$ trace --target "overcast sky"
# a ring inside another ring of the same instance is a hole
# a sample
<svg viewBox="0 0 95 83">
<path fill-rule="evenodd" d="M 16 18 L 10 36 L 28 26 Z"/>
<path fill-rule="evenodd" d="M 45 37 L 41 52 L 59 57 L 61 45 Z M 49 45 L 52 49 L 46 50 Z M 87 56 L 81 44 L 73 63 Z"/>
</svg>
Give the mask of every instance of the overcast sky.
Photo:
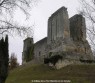
<svg viewBox="0 0 95 83">
<path fill-rule="evenodd" d="M 61 7 L 64 6 L 66 7 L 68 12 L 69 16 L 70 17 L 78 13 L 79 4 L 79 0 L 41 0 L 36 4 L 35 5 L 31 10 L 30 14 L 32 15 L 30 16 L 28 21 L 25 21 L 25 17 L 19 10 L 17 11 L 14 19 L 19 23 L 26 25 L 34 25 L 34 42 L 36 42 L 43 38 L 47 36 L 47 25 L 48 19 L 51 15 L 52 14 Z M 25 39 L 17 36 L 13 36 L 15 37 L 9 37 L 9 52 L 10 54 L 14 52 L 17 56 L 18 58 L 18 60 L 21 64 L 22 59 L 23 43 L 23 39 Z"/>
</svg>

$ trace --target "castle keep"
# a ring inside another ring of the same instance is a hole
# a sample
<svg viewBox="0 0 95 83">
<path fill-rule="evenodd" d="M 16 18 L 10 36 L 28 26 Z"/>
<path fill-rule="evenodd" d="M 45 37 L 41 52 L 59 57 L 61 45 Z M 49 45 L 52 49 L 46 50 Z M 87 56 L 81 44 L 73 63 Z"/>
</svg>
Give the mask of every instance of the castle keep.
<svg viewBox="0 0 95 83">
<path fill-rule="evenodd" d="M 59 54 L 59 55 L 63 56 L 64 60 L 66 59 L 79 60 L 81 58 L 88 60 L 89 60 L 93 59 L 92 52 L 89 44 L 87 40 L 86 39 L 86 29 L 85 20 L 83 16 L 81 15 L 75 15 L 69 19 L 68 16 L 67 8 L 63 7 L 61 8 L 51 15 L 48 20 L 48 30 L 47 37 L 35 43 L 33 43 L 33 38 L 28 38 L 24 40 L 23 56 L 23 65 L 26 61 L 27 63 L 27 59 L 32 57 L 33 58 L 38 61 L 43 62 L 43 60 L 45 57 L 49 57 L 55 55 L 55 54 Z"/>
</svg>

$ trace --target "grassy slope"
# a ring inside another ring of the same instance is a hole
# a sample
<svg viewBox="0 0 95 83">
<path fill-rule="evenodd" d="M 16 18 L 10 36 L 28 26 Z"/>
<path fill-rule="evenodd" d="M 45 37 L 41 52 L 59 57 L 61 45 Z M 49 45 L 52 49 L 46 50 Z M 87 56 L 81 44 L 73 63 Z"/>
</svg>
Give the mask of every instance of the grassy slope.
<svg viewBox="0 0 95 83">
<path fill-rule="evenodd" d="M 6 83 L 32 83 L 31 80 L 50 80 L 48 79 L 53 80 L 58 80 L 56 79 L 61 80 L 59 79 L 64 80 L 71 80 L 71 83 L 95 83 L 95 65 L 73 65 L 62 68 L 64 69 L 56 70 L 52 69 L 44 65 L 27 65 L 29 66 L 22 67 L 15 69 L 12 71 L 10 73 L 6 81 Z"/>
</svg>

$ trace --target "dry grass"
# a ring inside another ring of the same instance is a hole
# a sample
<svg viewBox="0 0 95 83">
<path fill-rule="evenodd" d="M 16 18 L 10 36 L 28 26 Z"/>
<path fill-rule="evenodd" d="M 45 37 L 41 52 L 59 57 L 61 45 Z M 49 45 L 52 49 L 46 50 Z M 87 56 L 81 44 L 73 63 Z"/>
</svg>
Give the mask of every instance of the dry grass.
<svg viewBox="0 0 95 83">
<path fill-rule="evenodd" d="M 73 65 L 67 66 L 59 70 L 55 70 L 51 68 L 47 67 L 49 66 L 43 65 L 30 65 L 23 67 L 18 68 L 13 70 L 14 71 L 11 71 L 6 81 L 6 83 L 32 83 L 31 80 L 71 80 L 71 83 L 95 83 L 95 65 L 89 65 L 85 64 L 87 65 Z"/>
</svg>

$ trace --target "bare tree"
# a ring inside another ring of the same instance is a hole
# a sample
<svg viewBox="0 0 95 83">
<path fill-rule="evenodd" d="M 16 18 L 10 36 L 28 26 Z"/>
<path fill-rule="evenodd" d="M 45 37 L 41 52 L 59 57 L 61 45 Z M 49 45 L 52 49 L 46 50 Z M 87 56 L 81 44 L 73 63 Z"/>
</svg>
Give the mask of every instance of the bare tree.
<svg viewBox="0 0 95 83">
<path fill-rule="evenodd" d="M 7 32 L 7 33 L 16 32 L 20 35 L 22 34 L 26 34 L 30 32 L 32 30 L 31 27 L 30 25 L 30 27 L 28 26 L 29 27 L 21 26 L 18 24 L 14 22 L 13 21 L 14 14 L 15 10 L 20 9 L 26 16 L 27 19 L 29 15 L 28 9 L 29 10 L 32 6 L 32 2 L 36 2 L 38 0 L 0 0 L 0 34 L 3 34 Z"/>
<path fill-rule="evenodd" d="M 19 66 L 19 63 L 17 62 L 17 58 L 15 53 L 12 53 L 10 58 L 9 61 L 9 69 L 13 69 Z"/>
<path fill-rule="evenodd" d="M 95 50 L 95 0 L 80 0 L 81 6 L 80 14 L 81 14 L 86 18 L 87 22 L 87 33 L 89 40 L 89 41 L 92 46 L 93 50 Z"/>
<path fill-rule="evenodd" d="M 32 28 L 31 30 L 31 27 L 20 26 L 19 24 L 15 23 L 13 19 L 15 10 L 20 9 L 26 16 L 27 19 L 29 15 L 28 9 L 31 8 L 32 4 L 33 1 L 33 3 L 37 1 L 38 0 L 0 0 L 0 36 L 5 33 L 8 33 L 6 34 L 10 33 L 15 32 L 20 35 L 24 34 L 24 35 L 31 32 Z M 0 49 L 0 53 L 1 51 L 0 56 L 1 56 L 0 59 L 0 83 L 5 83 L 5 81 L 8 75 L 8 62 L 9 58 L 8 55 L 9 57 L 8 50 L 8 35 L 5 40 L 5 41 L 4 43 L 2 38 L 2 40 L 0 40 L 1 41 L 0 46 L 1 44 Z M 2 43 L 3 41 L 4 45 L 2 45 Z M 2 52 L 2 56 L 1 54 Z M 16 62 L 16 59 L 15 60 Z"/>
</svg>

